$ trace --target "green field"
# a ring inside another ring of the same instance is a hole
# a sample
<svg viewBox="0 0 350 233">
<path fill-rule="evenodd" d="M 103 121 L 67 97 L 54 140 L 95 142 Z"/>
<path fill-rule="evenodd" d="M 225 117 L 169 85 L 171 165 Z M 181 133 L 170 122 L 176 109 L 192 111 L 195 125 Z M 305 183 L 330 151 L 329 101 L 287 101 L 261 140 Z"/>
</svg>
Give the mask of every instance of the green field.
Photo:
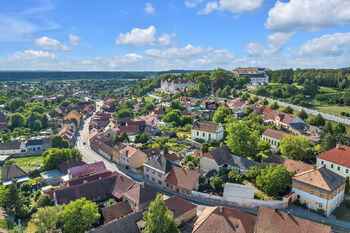
<svg viewBox="0 0 350 233">
<path fill-rule="evenodd" d="M 40 166 L 43 162 L 43 157 L 41 156 L 31 156 L 33 157 L 29 157 L 15 158 L 8 160 L 10 161 L 14 161 L 16 165 L 20 166 L 20 167 L 26 171 L 32 170 L 35 169 L 37 164 Z"/>
<path fill-rule="evenodd" d="M 341 114 L 341 112 L 346 112 L 350 113 L 350 106 L 340 105 L 328 105 L 324 104 L 320 106 L 317 106 L 316 108 L 317 110 L 323 112 L 335 115 L 342 117 Z"/>
</svg>

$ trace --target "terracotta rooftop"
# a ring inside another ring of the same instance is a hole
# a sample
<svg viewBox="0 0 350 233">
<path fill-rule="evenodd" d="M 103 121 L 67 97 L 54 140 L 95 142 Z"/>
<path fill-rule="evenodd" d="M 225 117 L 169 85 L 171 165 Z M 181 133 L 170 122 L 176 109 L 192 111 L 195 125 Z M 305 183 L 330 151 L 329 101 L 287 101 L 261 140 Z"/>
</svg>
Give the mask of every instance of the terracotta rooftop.
<svg viewBox="0 0 350 233">
<path fill-rule="evenodd" d="M 197 206 L 175 195 L 172 196 L 164 201 L 167 208 L 173 212 L 174 216 L 174 218 L 176 218 L 194 209 L 195 208 L 197 208 Z"/>
<path fill-rule="evenodd" d="M 173 167 L 173 168 L 167 177 L 166 180 L 167 183 L 174 185 L 190 190 L 192 190 L 195 186 L 198 181 L 200 174 L 196 172 L 192 171 L 189 171 L 182 168 L 177 167 Z"/>
<path fill-rule="evenodd" d="M 324 167 L 320 167 L 294 175 L 292 178 L 294 180 L 314 186 L 328 191 L 332 191 L 336 189 L 340 186 L 344 184 L 346 180 L 345 178 L 329 170 Z"/>
<path fill-rule="evenodd" d="M 141 204 L 147 202 L 149 202 L 155 199 L 157 194 L 157 191 L 149 185 L 146 183 L 135 183 L 133 187 L 125 193 L 123 195 L 127 198 L 133 202 L 137 204 Z"/>
<path fill-rule="evenodd" d="M 253 233 L 255 221 L 256 217 L 252 215 L 246 213 L 232 208 L 222 207 L 206 207 L 203 212 L 199 217 L 194 225 L 193 233 L 223 232 L 228 233 L 232 232 L 233 233 Z"/>
<path fill-rule="evenodd" d="M 266 159 L 264 159 L 264 162 L 268 163 L 283 164 L 286 168 L 287 170 L 292 172 L 296 174 L 307 171 L 311 170 L 314 166 L 313 165 L 298 161 L 286 158 L 281 157 L 276 155 L 271 155 L 273 156 L 270 156 Z"/>
<path fill-rule="evenodd" d="M 215 160 L 215 161 L 219 166 L 224 164 L 228 164 L 231 158 L 231 153 L 228 147 L 226 146 L 223 146 L 219 147 L 207 152 L 203 157 L 204 157 Z"/>
<path fill-rule="evenodd" d="M 263 135 L 273 138 L 280 140 L 282 140 L 284 136 L 293 136 L 293 135 L 282 131 L 269 128 L 267 129 L 266 129 L 264 133 L 261 135 Z"/>
<path fill-rule="evenodd" d="M 62 173 L 66 175 L 68 173 L 68 169 L 71 169 L 69 168 L 80 166 L 85 164 L 86 163 L 79 159 L 75 159 L 71 160 L 68 160 L 61 163 L 57 166 L 57 169 L 61 171 Z"/>
<path fill-rule="evenodd" d="M 297 217 L 292 215 L 264 207 L 260 207 L 258 213 L 254 231 L 256 233 L 296 233 L 294 232 L 301 233 L 331 233 L 332 231 L 330 226 L 326 226 L 306 219 Z"/>
<path fill-rule="evenodd" d="M 78 177 L 93 173 L 101 172 L 106 170 L 106 168 L 103 161 L 99 161 L 94 163 L 81 165 L 82 166 L 73 167 L 68 170 L 68 173 L 73 177 Z"/>
<path fill-rule="evenodd" d="M 67 185 L 68 186 L 73 186 L 82 184 L 94 181 L 101 179 L 103 179 L 109 177 L 113 174 L 111 171 L 106 171 L 104 172 L 95 174 L 90 176 L 84 177 L 69 181 Z"/>
<path fill-rule="evenodd" d="M 118 203 L 108 207 L 102 208 L 102 214 L 104 218 L 104 222 L 105 224 L 113 220 L 118 219 L 132 213 L 132 210 L 127 200 L 125 200 Z"/>
<path fill-rule="evenodd" d="M 340 165 L 345 167 L 350 168 L 350 147 L 343 145 L 339 145 L 338 148 L 336 147 L 318 156 L 319 159 L 321 159 Z"/>
<path fill-rule="evenodd" d="M 213 133 L 216 133 L 219 127 L 219 124 L 212 123 L 206 122 L 201 122 L 197 121 L 195 122 L 194 123 L 192 129 L 202 131 Z"/>
</svg>

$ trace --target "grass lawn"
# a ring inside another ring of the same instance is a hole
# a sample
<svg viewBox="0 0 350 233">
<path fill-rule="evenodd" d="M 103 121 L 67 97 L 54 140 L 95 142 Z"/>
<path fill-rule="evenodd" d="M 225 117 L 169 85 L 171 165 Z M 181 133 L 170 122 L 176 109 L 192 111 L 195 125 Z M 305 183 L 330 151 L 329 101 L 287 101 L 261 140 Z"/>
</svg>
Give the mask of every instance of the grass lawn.
<svg viewBox="0 0 350 233">
<path fill-rule="evenodd" d="M 320 88 L 319 86 L 319 92 L 324 93 L 338 93 L 339 91 L 333 88 L 325 87 L 321 86 Z"/>
<path fill-rule="evenodd" d="M 156 99 L 154 97 L 146 96 L 145 95 L 144 99 L 146 102 L 147 103 L 153 103 Z"/>
<path fill-rule="evenodd" d="M 340 105 L 321 105 L 316 107 L 317 110 L 323 112 L 335 115 L 342 117 L 341 114 L 341 112 L 346 112 L 350 113 L 350 106 Z"/>
<path fill-rule="evenodd" d="M 19 166 L 26 171 L 27 171 L 35 169 L 37 164 L 40 166 L 43 162 L 43 157 L 41 156 L 32 156 L 30 157 L 15 158 L 9 160 L 16 162 L 14 163 Z"/>
<path fill-rule="evenodd" d="M 242 182 L 244 185 L 251 186 L 255 187 L 255 196 L 259 198 L 259 199 L 266 200 L 273 200 L 273 198 L 269 196 L 262 191 L 257 188 L 254 184 L 247 180 L 245 180 Z"/>
</svg>

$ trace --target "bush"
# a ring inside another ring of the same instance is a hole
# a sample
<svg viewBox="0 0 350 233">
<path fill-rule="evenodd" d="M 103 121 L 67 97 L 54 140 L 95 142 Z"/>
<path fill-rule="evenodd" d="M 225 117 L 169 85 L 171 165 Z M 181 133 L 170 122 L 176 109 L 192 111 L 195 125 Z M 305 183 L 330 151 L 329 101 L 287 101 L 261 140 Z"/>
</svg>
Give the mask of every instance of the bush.
<svg viewBox="0 0 350 233">
<path fill-rule="evenodd" d="M 316 212 L 321 215 L 325 216 L 326 215 L 324 210 L 322 209 L 318 209 Z"/>
<path fill-rule="evenodd" d="M 4 219 L 0 219 L 0 228 L 4 229 L 9 230 L 13 229 L 15 224 L 12 222 L 8 220 Z"/>
</svg>

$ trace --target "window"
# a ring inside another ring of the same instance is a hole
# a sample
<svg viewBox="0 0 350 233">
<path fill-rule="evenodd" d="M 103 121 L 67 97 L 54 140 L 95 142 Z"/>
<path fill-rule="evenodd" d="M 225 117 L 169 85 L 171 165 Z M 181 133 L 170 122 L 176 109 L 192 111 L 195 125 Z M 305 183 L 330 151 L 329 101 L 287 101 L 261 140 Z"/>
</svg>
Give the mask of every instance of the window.
<svg viewBox="0 0 350 233">
<path fill-rule="evenodd" d="M 319 208 L 322 208 L 322 203 L 319 203 Z"/>
<path fill-rule="evenodd" d="M 149 172 L 149 168 L 146 168 L 146 171 Z"/>
<path fill-rule="evenodd" d="M 321 161 L 322 166 L 324 163 L 324 161 Z"/>
<path fill-rule="evenodd" d="M 153 183 L 155 180 L 155 178 L 153 176 L 152 179 Z"/>
<path fill-rule="evenodd" d="M 199 132 L 197 130 L 197 136 L 199 136 Z"/>
<path fill-rule="evenodd" d="M 162 177 L 162 175 L 160 174 L 158 174 L 158 177 Z"/>
<path fill-rule="evenodd" d="M 161 181 L 158 181 L 159 185 L 161 185 Z"/>
<path fill-rule="evenodd" d="M 149 175 L 146 175 L 146 178 L 149 178 Z"/>
<path fill-rule="evenodd" d="M 349 173 L 349 169 L 346 169 L 346 173 Z"/>
<path fill-rule="evenodd" d="M 310 190 L 310 194 L 313 194 L 313 190 L 311 188 Z"/>
<path fill-rule="evenodd" d="M 339 172 L 340 170 L 340 166 L 339 165 L 337 169 L 338 169 Z"/>
<path fill-rule="evenodd" d="M 301 187 L 298 183 L 298 189 L 301 189 Z"/>
<path fill-rule="evenodd" d="M 333 166 L 335 165 L 331 164 L 331 168 L 335 167 Z"/>
<path fill-rule="evenodd" d="M 205 137 L 205 133 L 203 131 L 202 136 Z"/>
<path fill-rule="evenodd" d="M 211 134 L 209 134 L 209 141 L 211 138 Z"/>
<path fill-rule="evenodd" d="M 152 170 L 152 174 L 155 174 L 155 172 L 156 171 Z"/>
<path fill-rule="evenodd" d="M 323 198 L 323 193 L 320 193 L 320 197 Z"/>
</svg>

